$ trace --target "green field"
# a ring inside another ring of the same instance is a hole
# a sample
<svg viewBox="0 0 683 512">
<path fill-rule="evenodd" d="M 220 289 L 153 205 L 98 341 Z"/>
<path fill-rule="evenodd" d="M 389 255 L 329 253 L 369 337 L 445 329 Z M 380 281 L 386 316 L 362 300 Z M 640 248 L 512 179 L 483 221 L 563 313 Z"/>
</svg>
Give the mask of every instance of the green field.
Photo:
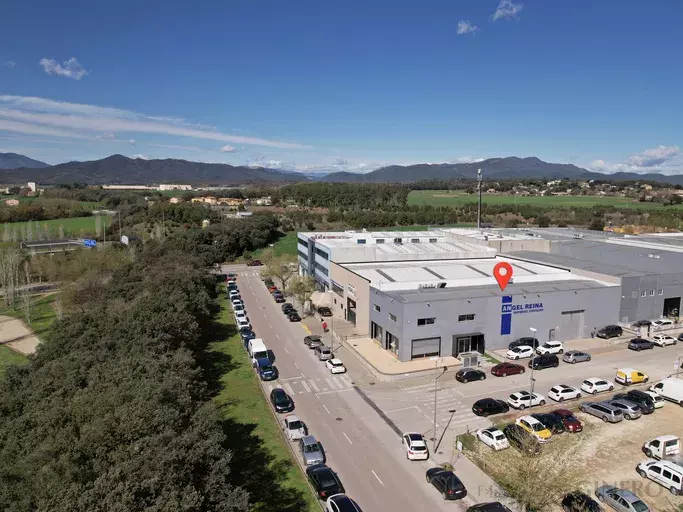
<svg viewBox="0 0 683 512">
<path fill-rule="evenodd" d="M 286 233 L 281 233 L 278 239 L 273 244 L 272 248 L 264 248 L 256 250 L 252 253 L 252 258 L 260 258 L 265 250 L 272 249 L 273 255 L 276 256 L 281 256 L 285 255 L 296 256 L 297 252 L 297 231 L 291 231 Z"/>
<path fill-rule="evenodd" d="M 60 234 L 59 226 L 63 227 L 65 237 L 80 237 L 88 235 L 95 235 L 96 231 L 96 216 L 89 217 L 80 217 L 48 220 L 42 221 L 34 221 L 7 223 L 3 226 L 0 226 L 0 233 L 4 233 L 5 229 L 17 231 L 17 239 L 24 239 L 25 230 L 30 222 L 33 240 L 38 240 L 40 234 L 40 238 L 45 238 L 45 233 L 50 238 L 59 238 Z M 108 230 L 112 223 L 112 217 L 108 216 L 100 216 L 102 228 L 106 225 Z"/>
<path fill-rule="evenodd" d="M 214 341 L 208 345 L 206 360 L 202 363 L 211 384 L 217 388 L 214 400 L 218 404 L 228 438 L 227 442 L 234 453 L 231 469 L 238 485 L 242 485 L 250 494 L 251 510 L 257 512 L 275 511 L 296 512 L 320 512 L 320 508 L 303 474 L 291 454 L 263 394 L 240 337 L 236 331 L 225 295 L 219 292 L 220 315 Z"/>
<path fill-rule="evenodd" d="M 2 376 L 5 372 L 6 367 L 9 365 L 21 365 L 26 364 L 28 360 L 27 357 L 3 345 L 0 345 L 0 376 Z"/>
<path fill-rule="evenodd" d="M 552 207 L 591 207 L 599 205 L 639 209 L 659 209 L 663 208 L 678 209 L 683 209 L 683 205 L 673 206 L 666 206 L 656 203 L 643 203 L 624 197 L 572 196 L 521 196 L 488 194 L 484 193 L 482 199 L 484 204 L 495 205 L 506 205 L 515 204 L 521 206 L 526 205 Z M 418 190 L 409 192 L 408 205 L 460 206 L 465 204 L 477 202 L 477 195 L 457 191 L 437 190 Z"/>
</svg>

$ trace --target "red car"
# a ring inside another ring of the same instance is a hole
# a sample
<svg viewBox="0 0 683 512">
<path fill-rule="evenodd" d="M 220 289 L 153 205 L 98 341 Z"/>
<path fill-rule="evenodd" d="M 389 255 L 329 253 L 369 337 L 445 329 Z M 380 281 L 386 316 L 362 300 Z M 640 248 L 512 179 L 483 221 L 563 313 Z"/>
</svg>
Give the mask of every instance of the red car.
<svg viewBox="0 0 683 512">
<path fill-rule="evenodd" d="M 261 260 L 257 259 L 254 259 L 247 262 L 247 266 L 262 266 L 262 264 Z"/>
<path fill-rule="evenodd" d="M 505 377 L 509 375 L 513 375 L 525 373 L 525 368 L 521 365 L 508 362 L 504 362 L 499 364 L 492 367 L 491 372 L 492 375 L 501 377 Z"/>
<path fill-rule="evenodd" d="M 268 289 L 271 294 L 277 291 L 279 291 L 278 290 L 277 286 L 273 285 L 271 286 L 269 286 Z"/>
<path fill-rule="evenodd" d="M 570 410 L 564 409 L 558 409 L 551 412 L 559 416 L 560 416 L 565 427 L 568 432 L 575 433 L 581 432 L 583 427 L 581 421 L 576 418 Z"/>
</svg>

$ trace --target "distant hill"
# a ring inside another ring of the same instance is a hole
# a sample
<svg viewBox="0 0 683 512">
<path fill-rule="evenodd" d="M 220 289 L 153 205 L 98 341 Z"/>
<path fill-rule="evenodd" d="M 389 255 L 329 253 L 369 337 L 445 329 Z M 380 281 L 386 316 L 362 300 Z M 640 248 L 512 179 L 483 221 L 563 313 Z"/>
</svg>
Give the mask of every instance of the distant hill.
<svg viewBox="0 0 683 512">
<path fill-rule="evenodd" d="M 547 163 L 535 157 L 522 158 L 516 157 L 507 157 L 503 158 L 493 158 L 474 163 L 448 164 L 420 164 L 408 166 L 390 166 L 381 168 L 365 174 L 342 172 L 332 173 L 322 178 L 324 182 L 396 182 L 407 183 L 425 180 L 476 179 L 478 169 L 482 169 L 486 180 L 535 178 L 558 179 L 562 178 L 577 179 L 596 179 L 622 181 L 641 180 L 655 181 L 676 184 L 683 184 L 683 176 L 668 176 L 654 173 L 646 174 L 628 173 L 624 172 L 609 174 L 594 172 L 569 164 Z"/>
<path fill-rule="evenodd" d="M 117 154 L 100 160 L 81 162 L 72 162 L 40 168 L 25 168 L 0 171 L 0 183 L 12 184 L 34 181 L 44 185 L 49 185 L 79 182 L 92 185 L 113 184 L 131 184 L 148 185 L 162 183 L 182 183 L 196 185 L 231 185 L 254 182 L 289 182 L 304 181 L 308 179 L 302 174 L 257 167 L 234 166 L 225 164 L 202 163 L 175 159 L 153 160 L 133 159 Z"/>
<path fill-rule="evenodd" d="M 49 167 L 49 164 L 15 153 L 0 153 L 0 169 L 15 169 L 24 167 L 35 168 L 42 168 Z"/>
</svg>

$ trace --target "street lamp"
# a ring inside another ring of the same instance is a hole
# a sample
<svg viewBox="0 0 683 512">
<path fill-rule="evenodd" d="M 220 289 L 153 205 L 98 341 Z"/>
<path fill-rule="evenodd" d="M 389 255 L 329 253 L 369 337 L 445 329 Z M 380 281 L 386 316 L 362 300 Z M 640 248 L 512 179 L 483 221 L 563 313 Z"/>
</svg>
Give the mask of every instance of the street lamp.
<svg viewBox="0 0 683 512">
<path fill-rule="evenodd" d="M 331 305 L 330 308 L 332 312 L 330 328 L 330 333 L 331 337 L 330 342 L 330 349 L 332 353 L 334 353 L 333 349 L 334 341 L 334 306 L 333 308 L 334 301 L 334 297 L 333 293 L 334 293 L 331 289 L 327 291 L 328 294 L 329 292 L 331 301 L 330 302 Z"/>
<path fill-rule="evenodd" d="M 534 357 L 532 353 L 531 363 L 530 366 L 531 366 L 530 381 L 530 395 L 532 395 L 533 393 L 534 386 L 534 382 L 535 382 L 533 377 L 534 367 L 533 361 Z M 530 331 L 532 332 L 533 338 L 537 337 L 534 335 L 536 335 L 537 329 L 533 327 L 530 327 Z M 532 397 L 530 396 L 529 401 L 529 406 L 531 409 L 532 403 Z M 533 345 L 533 340 L 532 343 L 532 349 L 534 348 Z"/>
<path fill-rule="evenodd" d="M 429 359 L 435 361 L 434 396 L 433 424 L 433 452 L 436 453 L 436 446 L 437 426 L 436 422 L 437 410 L 437 391 L 438 369 L 438 363 L 442 358 L 438 356 L 434 356 Z"/>
</svg>

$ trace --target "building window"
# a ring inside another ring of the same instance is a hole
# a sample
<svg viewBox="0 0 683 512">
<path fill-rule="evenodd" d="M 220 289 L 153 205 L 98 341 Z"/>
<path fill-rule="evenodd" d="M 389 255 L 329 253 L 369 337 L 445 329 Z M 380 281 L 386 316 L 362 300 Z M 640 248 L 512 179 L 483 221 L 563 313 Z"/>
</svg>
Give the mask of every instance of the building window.
<svg viewBox="0 0 683 512">
<path fill-rule="evenodd" d="M 402 238 L 395 238 L 394 241 L 395 244 L 400 244 L 398 245 L 402 244 Z"/>
<path fill-rule="evenodd" d="M 381 239 L 376 239 L 376 244 L 384 244 L 385 240 L 380 238 Z"/>
<path fill-rule="evenodd" d="M 358 239 L 357 242 L 358 245 L 365 245 L 366 243 L 366 239 Z"/>
<path fill-rule="evenodd" d="M 389 314 L 389 319 L 393 322 L 397 322 L 397 318 L 394 314 L 390 313 Z"/>
<path fill-rule="evenodd" d="M 647 292 L 645 291 L 641 291 L 640 296 L 642 297 L 646 297 Z"/>
<path fill-rule="evenodd" d="M 659 289 L 658 291 L 658 295 L 663 295 L 663 289 Z"/>
<path fill-rule="evenodd" d="M 420 318 L 416 321 L 418 326 L 431 325 L 435 324 L 435 320 L 437 320 L 434 317 L 430 318 Z"/>
<path fill-rule="evenodd" d="M 411 241 L 411 243 L 420 243 L 420 239 L 418 238 L 412 238 Z"/>
<path fill-rule="evenodd" d="M 377 304 L 373 304 L 373 307 L 374 311 L 379 312 L 381 312 L 381 308 Z"/>
<path fill-rule="evenodd" d="M 320 256 L 326 260 L 330 259 L 329 258 L 328 254 L 324 251 L 321 250 L 317 248 L 316 247 L 315 252 L 316 254 Z"/>
<path fill-rule="evenodd" d="M 313 264 L 315 268 L 316 269 L 320 272 L 326 276 L 328 275 L 328 270 L 324 267 L 318 263 L 317 262 Z"/>
<path fill-rule="evenodd" d="M 475 319 L 475 314 L 464 314 L 458 316 L 458 322 L 463 322 L 474 321 Z"/>
<path fill-rule="evenodd" d="M 438 239 L 436 238 L 430 238 L 429 241 L 429 243 L 437 243 L 438 241 Z"/>
<path fill-rule="evenodd" d="M 299 244 L 307 248 L 308 248 L 308 243 L 307 241 L 300 238 L 299 237 L 298 242 Z"/>
<path fill-rule="evenodd" d="M 308 262 L 308 259 L 307 254 L 303 253 L 302 251 L 298 251 L 298 253 L 299 257 L 303 259 L 304 261 Z"/>
<path fill-rule="evenodd" d="M 343 287 L 339 286 L 338 284 L 333 281 L 332 284 L 332 291 L 341 297 L 345 296 L 344 295 L 344 291 Z"/>
<path fill-rule="evenodd" d="M 649 293 L 650 296 L 654 296 L 655 294 L 655 290 L 650 290 Z"/>
</svg>

